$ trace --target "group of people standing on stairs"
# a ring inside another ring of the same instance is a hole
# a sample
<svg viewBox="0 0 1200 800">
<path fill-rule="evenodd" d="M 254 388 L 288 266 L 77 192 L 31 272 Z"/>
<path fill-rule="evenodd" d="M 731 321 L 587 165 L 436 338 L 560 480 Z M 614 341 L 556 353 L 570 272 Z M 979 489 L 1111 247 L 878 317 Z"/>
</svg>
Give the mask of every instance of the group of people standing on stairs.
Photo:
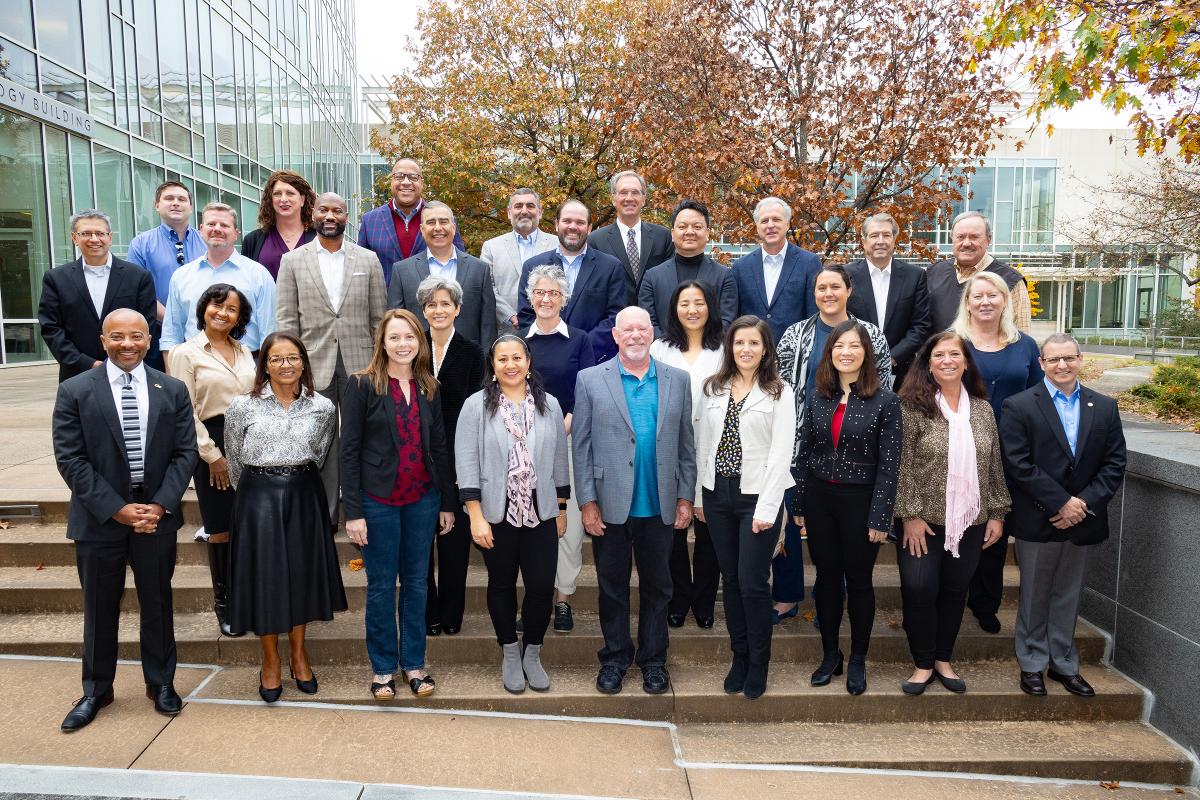
<svg viewBox="0 0 1200 800">
<path fill-rule="evenodd" d="M 71 221 L 83 258 L 46 275 L 42 331 L 67 370 L 55 408 L 55 455 L 73 494 L 71 538 L 111 542 L 112 553 L 82 546 L 79 573 L 92 610 L 85 648 L 85 692 L 63 729 L 83 728 L 112 697 L 110 655 L 116 651 L 111 561 L 132 562 L 143 604 L 143 668 L 156 709 L 175 714 L 169 578 L 182 491 L 194 477 L 208 538 L 218 616 L 224 635 L 258 634 L 264 650 L 258 692 L 269 703 L 284 693 L 279 635 L 287 634 L 291 676 L 302 693 L 319 691 L 305 645 L 306 626 L 348 608 L 333 537 L 340 516 L 367 569 L 365 632 L 371 697 L 394 699 L 397 677 L 419 698 L 438 687 L 426 664 L 427 637 L 460 633 L 472 542 L 488 569 L 487 607 L 500 651 L 500 680 L 510 692 L 550 690 L 552 676 L 541 661 L 547 631 L 570 632 L 584 534 L 592 538 L 602 639 L 596 688 L 616 694 L 635 663 L 647 693 L 667 692 L 669 630 L 693 618 L 702 629 L 714 626 L 719 586 L 732 657 L 722 690 L 755 699 L 767 690 L 773 630 L 803 599 L 803 539 L 816 567 L 814 594 L 824 653 L 811 682 L 822 686 L 844 672 L 849 693 L 863 693 L 874 608 L 872 573 L 880 545 L 895 540 L 913 672 L 902 688 L 916 695 L 935 679 L 954 692 L 967 688 L 952 664 L 954 644 L 968 602 L 985 630 L 996 630 L 1006 538 L 1016 536 L 1023 569 L 1017 633 L 1022 689 L 1044 695 L 1043 671 L 1078 695 L 1092 692 L 1080 673 L 1072 637 L 1086 547 L 1107 535 L 1106 505 L 1121 483 L 1125 450 L 1115 403 L 1077 384 L 1081 355 L 1072 338 L 1054 334 L 1039 348 L 1028 335 L 1028 294 L 1020 274 L 989 256 L 990 226 L 977 212 L 953 221 L 954 257 L 925 269 L 893 259 L 898 227 L 886 213 L 869 216 L 860 229 L 865 257 L 842 268 L 788 243 L 791 211 L 781 198 L 764 198 L 753 212 L 761 246 L 727 269 L 706 254 L 712 222 L 704 204 L 684 199 L 664 229 L 640 219 L 648 188 L 635 172 L 618 173 L 610 184 L 618 222 L 592 232 L 588 206 L 570 199 L 557 208 L 554 238 L 540 231 L 541 199 L 529 189 L 514 191 L 507 210 L 514 231 L 485 243 L 480 261 L 462 251 L 452 209 L 424 197 L 420 166 L 405 158 L 393 169 L 393 202 L 364 216 L 357 246 L 345 239 L 346 203 L 282 175 L 263 191 L 276 222 L 242 244 L 281 251 L 277 272 L 233 253 L 237 212 L 218 203 L 204 208 L 204 254 L 170 274 L 163 321 L 155 318 L 151 276 L 114 268 L 104 214 L 84 211 Z M 144 365 L 161 322 L 168 372 Z M 163 185 L 164 228 L 182 204 L 177 186 Z M 73 306 L 91 309 L 100 348 L 87 341 Z M 631 624 L 630 583 L 636 560 L 639 598 L 636 644 Z M 162 398 L 187 426 L 164 429 Z M 849 659 L 838 642 L 843 613 L 850 619 Z M 121 435 L 115 443 L 99 437 L 100 419 Z M 171 460 L 148 472 L 150 453 Z"/>
</svg>

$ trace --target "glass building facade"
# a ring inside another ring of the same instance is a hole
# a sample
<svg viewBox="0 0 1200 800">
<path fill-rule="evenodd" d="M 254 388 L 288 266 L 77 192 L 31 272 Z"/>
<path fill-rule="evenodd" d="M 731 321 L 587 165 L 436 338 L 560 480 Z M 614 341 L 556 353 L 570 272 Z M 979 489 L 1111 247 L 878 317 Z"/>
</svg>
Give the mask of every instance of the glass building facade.
<svg viewBox="0 0 1200 800">
<path fill-rule="evenodd" d="M 305 175 L 318 191 L 333 190 L 350 199 L 358 193 L 358 136 L 356 122 L 353 0 L 7 0 L 0 22 L 0 77 L 16 88 L 8 100 L 24 89 L 91 116 L 90 132 L 48 122 L 6 101 L 0 112 L 0 365 L 49 360 L 35 321 L 43 272 L 75 257 L 67 223 L 72 211 L 95 206 L 112 217 L 114 254 L 123 256 L 133 235 L 160 223 L 153 206 L 155 186 L 170 177 L 192 188 L 196 209 L 217 199 L 239 209 L 242 231 L 255 227 L 263 183 L 272 170 L 289 167 Z"/>
</svg>

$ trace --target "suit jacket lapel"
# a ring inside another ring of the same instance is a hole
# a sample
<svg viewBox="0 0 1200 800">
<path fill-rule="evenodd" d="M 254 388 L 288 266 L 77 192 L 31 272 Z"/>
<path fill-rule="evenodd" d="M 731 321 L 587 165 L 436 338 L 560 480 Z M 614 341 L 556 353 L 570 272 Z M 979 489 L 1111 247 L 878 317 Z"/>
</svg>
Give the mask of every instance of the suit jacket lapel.
<svg viewBox="0 0 1200 800">
<path fill-rule="evenodd" d="M 581 298 L 585 289 L 593 282 L 597 279 L 597 271 L 594 265 L 595 259 L 593 250 L 589 248 L 582 261 L 575 288 L 572 292 L 572 297 L 569 302 L 572 312 L 577 305 L 576 298 Z"/>
<path fill-rule="evenodd" d="M 658 398 L 658 402 L 656 426 L 656 436 L 660 433 L 665 422 L 670 407 L 670 382 L 656 367 Z"/>
<path fill-rule="evenodd" d="M 771 304 L 772 298 L 768 297 L 766 292 L 765 275 L 765 253 L 760 247 L 758 251 L 758 265 L 757 269 L 751 269 L 751 279 L 757 292 L 760 296 L 764 307 L 769 309 Z"/>
<path fill-rule="evenodd" d="M 100 321 L 111 311 L 113 302 L 121 283 L 125 278 L 125 268 L 114 257 L 101 307 Z"/>
<path fill-rule="evenodd" d="M 895 312 L 899 297 L 903 294 L 907 287 L 905 285 L 907 271 L 902 269 L 899 262 L 894 259 L 890 268 L 891 272 L 888 294 L 885 300 L 885 319 L 890 320 Z M 881 326 L 881 320 L 875 323 Z"/>
<path fill-rule="evenodd" d="M 1072 453 L 1060 418 L 1052 400 L 1044 386 L 1036 387 L 1034 394 L 1037 404 L 1049 428 L 1069 459 L 1074 461 L 1075 457 Z M 1077 436 L 1077 450 L 1080 442 Z M 1081 404 L 1083 399 L 1081 395 Z"/>
<path fill-rule="evenodd" d="M 851 275 L 852 280 L 857 279 L 853 290 L 856 295 L 860 295 L 866 298 L 865 303 L 862 307 L 866 312 L 865 319 L 875 325 L 880 325 L 877 309 L 870 263 L 864 261 L 862 271 Z M 889 298 L 895 290 L 895 274 L 893 274 L 889 290 Z"/>
<path fill-rule="evenodd" d="M 611 359 L 604 369 L 604 377 L 615 404 L 622 418 L 633 433 L 634 429 L 622 383 L 622 377 L 618 368 L 614 363 L 616 359 Z"/>
<path fill-rule="evenodd" d="M 352 280 L 354 272 L 355 256 L 348 251 L 344 242 L 343 247 L 343 270 L 341 292 L 337 306 L 334 310 L 339 313 L 346 302 L 352 286 Z"/>
<path fill-rule="evenodd" d="M 147 383 L 148 405 L 148 416 L 147 420 L 145 450 L 143 460 L 144 466 L 148 461 L 149 453 L 153 452 L 154 436 L 159 418 L 162 414 L 165 402 L 165 392 L 160 381 L 146 367 L 144 371 Z"/>
<path fill-rule="evenodd" d="M 1079 400 L 1079 420 L 1076 445 L 1075 458 L 1078 463 L 1083 453 L 1095 416 L 1095 408 L 1091 390 L 1084 388 L 1081 384 Z"/>
<path fill-rule="evenodd" d="M 321 297 L 331 312 L 336 313 L 335 309 L 326 289 L 316 252 L 306 244 L 302 249 L 298 248 L 292 252 L 297 252 L 301 260 L 301 267 L 305 272 L 313 285 L 313 289 L 319 297 Z"/>
<path fill-rule="evenodd" d="M 393 261 L 398 261 L 403 259 L 403 255 L 400 249 L 400 245 L 399 240 L 392 217 L 394 213 L 392 209 L 390 201 L 380 208 L 380 223 L 384 230 L 384 236 L 391 246 L 392 250 L 396 257 Z M 392 264 L 388 264 L 382 265 L 385 270 L 390 272 Z"/>
<path fill-rule="evenodd" d="M 102 364 L 91 371 L 94 376 L 95 384 L 94 394 L 97 398 L 102 416 L 114 438 L 121 453 L 125 454 L 125 448 L 120 416 L 112 395 L 112 387 L 108 384 L 106 363 L 102 362 Z"/>
<path fill-rule="evenodd" d="M 791 245 L 786 243 L 784 253 L 784 260 L 779 280 L 777 281 L 773 298 L 766 298 L 769 309 L 780 296 L 785 286 L 791 279 L 796 266 L 799 260 L 799 250 Z M 763 292 L 765 297 L 765 280 L 763 286 Z M 802 294 L 807 290 L 802 288 Z M 760 280 L 762 280 L 760 271 Z"/>
<path fill-rule="evenodd" d="M 395 423 L 397 411 L 396 405 L 393 399 L 389 380 L 385 385 L 382 395 L 382 401 L 389 423 L 387 426 L 391 434 L 393 442 L 393 447 L 398 451 L 400 446 L 398 429 Z"/>
<path fill-rule="evenodd" d="M 80 292 L 84 300 L 84 304 L 98 325 L 101 321 L 91 300 L 91 297 L 84 274 L 83 260 L 81 258 L 76 260 L 72 266 L 68 271 L 71 279 L 76 286 L 77 291 Z M 112 279 L 111 274 L 109 283 L 111 289 Z M 106 293 L 106 303 L 107 301 L 107 291 Z"/>
</svg>

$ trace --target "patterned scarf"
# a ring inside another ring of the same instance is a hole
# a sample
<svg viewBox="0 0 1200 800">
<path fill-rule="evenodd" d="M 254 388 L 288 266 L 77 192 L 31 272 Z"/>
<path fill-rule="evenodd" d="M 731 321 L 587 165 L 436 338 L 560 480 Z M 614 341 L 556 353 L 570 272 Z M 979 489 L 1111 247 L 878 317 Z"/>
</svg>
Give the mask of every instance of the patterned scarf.
<svg viewBox="0 0 1200 800">
<path fill-rule="evenodd" d="M 533 428 L 535 408 L 532 396 L 528 392 L 519 409 L 505 397 L 500 398 L 499 409 L 503 422 L 513 441 L 508 458 L 508 479 L 506 483 L 506 495 L 508 502 L 506 521 L 514 527 L 535 527 L 540 521 L 533 507 L 533 494 L 537 480 L 527 442 L 527 432 Z"/>
<path fill-rule="evenodd" d="M 980 491 L 975 441 L 970 422 L 971 406 L 970 398 L 964 385 L 960 390 L 959 409 L 952 410 L 940 391 L 935 394 L 938 406 L 949 425 L 949 443 L 947 481 L 946 485 L 947 499 L 945 525 L 945 548 L 954 558 L 959 558 L 959 544 L 966 529 L 979 514 L 980 502 Z"/>
</svg>

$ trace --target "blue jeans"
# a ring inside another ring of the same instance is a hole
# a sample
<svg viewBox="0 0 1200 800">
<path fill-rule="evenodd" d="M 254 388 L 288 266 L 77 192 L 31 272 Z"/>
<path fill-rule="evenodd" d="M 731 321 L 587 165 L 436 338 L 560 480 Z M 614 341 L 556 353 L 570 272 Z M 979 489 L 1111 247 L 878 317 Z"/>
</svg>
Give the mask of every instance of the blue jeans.
<svg viewBox="0 0 1200 800">
<path fill-rule="evenodd" d="M 803 545 L 799 528 L 793 522 L 791 513 L 793 489 L 785 491 L 784 507 L 786 512 L 785 537 L 785 545 L 786 555 L 779 555 L 774 558 L 772 564 L 773 579 L 772 586 L 773 600 L 778 603 L 798 603 L 804 600 L 804 578 Z"/>
<path fill-rule="evenodd" d="M 376 501 L 364 493 L 363 508 L 368 540 L 362 554 L 367 574 L 367 593 L 365 610 L 366 645 L 373 672 L 379 675 L 393 675 L 399 665 L 403 671 L 424 668 L 426 646 L 425 619 L 429 557 L 440 506 L 440 494 L 432 489 L 420 499 L 407 505 L 391 506 Z M 396 590 L 397 578 L 400 582 L 399 603 Z"/>
</svg>

